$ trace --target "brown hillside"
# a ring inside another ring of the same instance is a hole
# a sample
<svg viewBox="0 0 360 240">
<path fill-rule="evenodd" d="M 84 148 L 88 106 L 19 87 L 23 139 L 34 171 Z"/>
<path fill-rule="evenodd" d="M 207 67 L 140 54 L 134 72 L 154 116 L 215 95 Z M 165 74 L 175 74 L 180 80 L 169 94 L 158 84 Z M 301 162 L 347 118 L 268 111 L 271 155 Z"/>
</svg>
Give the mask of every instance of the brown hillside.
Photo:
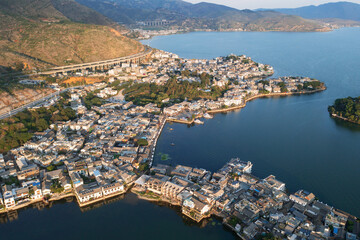
<svg viewBox="0 0 360 240">
<path fill-rule="evenodd" d="M 2 0 L 0 3 L 0 66 L 14 66 L 17 62 L 21 62 L 33 69 L 43 68 L 109 59 L 120 57 L 137 53 L 143 50 L 143 46 L 138 42 L 121 35 L 124 29 L 105 17 L 71 0 Z M 88 23 L 89 22 L 99 24 L 97 25 L 70 22 L 69 19 L 75 21 Z M 67 12 L 66 16 L 57 9 Z M 70 10 L 72 6 L 77 7 Z"/>
</svg>

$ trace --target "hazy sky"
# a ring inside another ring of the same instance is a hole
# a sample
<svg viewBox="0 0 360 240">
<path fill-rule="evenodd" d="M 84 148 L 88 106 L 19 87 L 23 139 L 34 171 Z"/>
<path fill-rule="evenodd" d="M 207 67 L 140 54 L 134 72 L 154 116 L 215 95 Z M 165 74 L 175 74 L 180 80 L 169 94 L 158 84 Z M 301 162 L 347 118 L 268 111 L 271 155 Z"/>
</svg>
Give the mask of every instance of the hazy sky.
<svg viewBox="0 0 360 240">
<path fill-rule="evenodd" d="M 311 5 L 317 5 L 329 2 L 337 2 L 341 0 L 185 0 L 185 1 L 194 3 L 203 2 L 208 2 L 220 4 L 240 9 L 247 9 L 268 8 L 290 8 Z M 351 2 L 360 3 L 360 0 L 349 0 L 349 2 Z"/>
</svg>

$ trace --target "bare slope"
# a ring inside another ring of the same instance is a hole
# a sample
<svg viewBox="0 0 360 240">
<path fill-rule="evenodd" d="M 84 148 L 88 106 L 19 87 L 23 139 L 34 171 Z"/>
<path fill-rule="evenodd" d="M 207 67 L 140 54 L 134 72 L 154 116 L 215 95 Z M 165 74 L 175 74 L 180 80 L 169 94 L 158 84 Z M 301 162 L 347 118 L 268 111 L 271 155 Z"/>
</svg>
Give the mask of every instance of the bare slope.
<svg viewBox="0 0 360 240">
<path fill-rule="evenodd" d="M 36 68 L 47 68 L 53 66 L 63 65 L 108 59 L 134 54 L 143 50 L 143 46 L 139 43 L 123 36 L 120 31 L 124 29 L 107 18 L 71 0 L 2 0 L 0 3 L 0 67 L 14 66 L 17 62 L 21 62 L 31 69 Z M 66 12 L 66 16 L 61 12 L 62 11 Z M 71 12 L 68 8 L 72 8 Z M 70 20 L 77 21 L 76 23 Z"/>
</svg>

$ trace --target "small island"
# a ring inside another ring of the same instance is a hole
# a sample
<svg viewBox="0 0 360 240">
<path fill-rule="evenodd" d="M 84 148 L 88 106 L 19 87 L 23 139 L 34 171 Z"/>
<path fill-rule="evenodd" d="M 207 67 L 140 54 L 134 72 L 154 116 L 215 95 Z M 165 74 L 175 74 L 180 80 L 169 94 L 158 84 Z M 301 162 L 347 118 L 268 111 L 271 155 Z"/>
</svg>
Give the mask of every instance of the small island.
<svg viewBox="0 0 360 240">
<path fill-rule="evenodd" d="M 348 98 L 336 99 L 334 105 L 328 107 L 328 110 L 331 116 L 332 117 L 357 124 L 360 124 L 360 97 L 353 98 L 351 97 L 346 97 Z"/>
</svg>

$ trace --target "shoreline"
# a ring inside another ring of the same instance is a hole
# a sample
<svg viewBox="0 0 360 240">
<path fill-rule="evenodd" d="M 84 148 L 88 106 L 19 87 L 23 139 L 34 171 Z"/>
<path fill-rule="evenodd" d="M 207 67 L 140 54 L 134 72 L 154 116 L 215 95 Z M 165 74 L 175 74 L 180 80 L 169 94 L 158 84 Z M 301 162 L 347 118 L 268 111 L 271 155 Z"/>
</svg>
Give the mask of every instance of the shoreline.
<svg viewBox="0 0 360 240">
<path fill-rule="evenodd" d="M 53 198 L 48 200 L 44 200 L 44 198 L 43 198 L 32 200 L 27 201 L 19 205 L 15 205 L 15 206 L 8 209 L 4 209 L 0 210 L 0 214 L 3 214 L 18 210 L 22 209 L 37 203 L 42 202 L 45 204 L 49 204 L 51 202 L 55 202 L 69 197 L 73 197 L 76 195 L 72 192 L 64 194 L 57 196 Z"/>
<path fill-rule="evenodd" d="M 344 117 L 340 116 L 336 114 L 330 114 L 330 117 L 336 119 L 342 120 L 344 122 L 355 124 L 359 126 L 360 126 L 360 123 L 356 122 Z"/>
<path fill-rule="evenodd" d="M 168 207 L 181 207 L 181 203 L 177 201 L 172 201 L 168 199 L 161 196 L 155 195 L 152 197 L 142 193 L 133 188 L 134 182 L 131 182 L 125 191 L 118 192 L 97 198 L 87 202 L 81 203 L 75 192 L 73 191 L 63 195 L 57 196 L 48 200 L 47 202 L 42 199 L 31 201 L 21 205 L 5 211 L 1 211 L 0 213 L 10 213 L 13 211 L 28 207 L 29 206 L 38 202 L 43 202 L 48 205 L 51 202 L 59 201 L 59 200 L 70 197 L 75 197 L 80 208 L 90 206 L 108 199 L 123 195 L 124 196 L 129 193 L 132 193 L 136 195 L 138 199 L 156 203 L 161 203 L 168 204 Z M 282 96 L 287 96 L 307 94 L 311 94 L 323 91 L 327 89 L 326 86 L 322 87 L 322 88 L 310 91 L 293 92 L 285 93 L 278 93 L 260 94 L 244 99 L 244 103 L 238 106 L 224 109 L 219 109 L 207 111 L 207 113 L 218 113 L 231 111 L 242 108 L 246 107 L 247 102 L 260 98 Z M 218 218 L 223 226 L 229 230 L 235 235 L 241 239 L 245 239 L 241 235 L 229 222 L 229 217 L 225 215 L 222 215 L 213 210 L 204 215 L 200 220 L 196 221 L 187 214 L 181 211 L 181 216 L 184 216 L 190 220 L 200 223 L 204 220 L 214 217 Z M 151 152 L 154 154 L 157 143 L 157 141 L 167 121 L 171 122 L 184 123 L 190 122 L 193 123 L 196 118 L 191 121 L 178 120 L 165 118 L 161 123 L 157 134 L 155 138 L 152 147 L 155 149 Z M 151 163 L 151 165 L 153 161 L 153 157 Z"/>
<path fill-rule="evenodd" d="M 326 30 L 320 31 L 322 30 L 316 31 L 285 31 L 273 30 L 259 31 L 239 30 L 235 29 L 225 30 L 216 30 L 208 29 L 188 30 L 179 30 L 179 31 L 175 33 L 161 34 L 155 34 L 148 38 L 135 38 L 135 39 L 143 44 L 142 41 L 146 41 L 151 40 L 155 37 L 168 36 L 183 34 L 195 33 L 199 33 L 203 32 L 204 33 L 208 32 L 213 33 L 211 32 L 220 33 L 235 32 L 233 33 L 241 32 L 245 32 L 252 33 L 250 32 L 265 33 L 267 32 L 272 33 L 277 33 L 275 32 L 284 33 L 327 33 L 346 28 L 360 28 L 360 25 L 356 25 L 354 26 L 342 26 L 330 28 Z M 133 29 L 131 30 L 135 30 L 137 29 Z M 142 30 L 145 31 L 147 30 Z"/>
<path fill-rule="evenodd" d="M 312 31 L 290 31 L 270 30 L 259 31 L 245 30 L 234 29 L 222 30 L 205 29 L 185 30 L 179 30 L 179 31 L 175 33 L 159 34 L 152 35 L 148 38 L 136 38 L 134 39 L 140 42 L 144 41 L 151 40 L 155 37 L 168 36 L 183 34 L 203 32 L 228 33 L 226 32 L 272 32 L 295 33 L 326 33 L 334 31 L 343 28 L 347 28 L 345 27 L 341 27 L 339 28 L 333 28 L 323 29 Z M 360 27 L 358 26 L 352 26 L 355 27 Z M 133 29 L 133 31 L 135 30 L 137 29 Z M 148 30 L 144 30 L 142 31 L 146 31 Z"/>
<path fill-rule="evenodd" d="M 74 198 L 75 197 L 80 208 L 88 206 L 105 200 L 111 198 L 122 195 L 125 195 L 128 191 L 129 190 L 125 190 L 123 191 L 111 194 L 94 199 L 94 200 L 83 203 L 80 202 L 76 194 L 74 194 Z"/>
<path fill-rule="evenodd" d="M 221 109 L 217 109 L 206 111 L 206 113 L 212 113 L 210 114 L 219 113 L 232 111 L 246 107 L 247 103 L 247 102 L 261 98 L 276 97 L 300 95 L 311 94 L 324 91 L 328 88 L 324 87 L 323 88 L 315 90 L 308 91 L 304 92 L 304 91 L 299 92 L 279 93 L 260 94 L 247 98 L 244 103 L 238 106 L 236 106 L 228 108 Z"/>
<path fill-rule="evenodd" d="M 222 113 L 233 111 L 240 109 L 245 108 L 248 102 L 255 100 L 259 98 L 263 98 L 278 97 L 289 96 L 300 95 L 311 94 L 324 91 L 328 88 L 325 85 L 324 87 L 319 89 L 308 91 L 295 92 L 281 93 L 257 94 L 259 95 L 252 96 L 246 99 L 245 99 L 243 104 L 237 106 L 220 109 L 207 110 L 205 113 L 211 114 Z M 170 118 L 166 118 L 166 121 L 171 122 L 190 125 L 194 123 L 195 119 L 203 117 L 201 116 L 196 116 L 193 120 L 189 121 L 189 120 L 174 119 Z"/>
</svg>

